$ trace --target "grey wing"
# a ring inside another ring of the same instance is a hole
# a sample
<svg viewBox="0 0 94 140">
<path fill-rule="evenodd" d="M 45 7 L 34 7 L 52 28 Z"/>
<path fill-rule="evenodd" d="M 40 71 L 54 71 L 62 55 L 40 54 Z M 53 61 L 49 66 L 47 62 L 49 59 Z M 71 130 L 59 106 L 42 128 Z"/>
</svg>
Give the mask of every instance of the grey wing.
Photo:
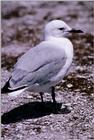
<svg viewBox="0 0 94 140">
<path fill-rule="evenodd" d="M 36 49 L 31 51 L 31 54 L 29 54 L 30 55 L 28 59 L 28 57 L 28 53 L 21 58 L 18 62 L 14 71 L 12 74 L 12 79 L 11 77 L 10 83 L 11 87 L 16 87 L 24 85 L 34 85 L 36 83 L 40 84 L 38 85 L 43 85 L 49 82 L 51 78 L 57 75 L 57 74 L 61 69 L 64 64 L 65 64 L 66 60 L 66 56 L 64 52 L 60 50 L 51 49 L 51 45 L 50 48 L 44 45 L 44 48 L 38 50 L 37 46 L 37 52 Z M 25 60 L 29 59 L 29 61 L 27 61 Z M 30 58 L 32 59 L 30 62 Z M 33 62 L 31 61 L 34 60 Z"/>
<path fill-rule="evenodd" d="M 40 67 L 34 71 L 29 73 L 25 71 L 18 69 L 15 71 L 12 77 L 10 82 L 11 84 L 11 86 L 16 87 L 23 86 L 21 85 L 26 85 L 30 86 L 28 85 L 33 85 L 37 83 L 38 84 L 41 86 L 45 84 L 50 83 L 51 78 L 52 78 L 57 75 L 57 73 L 61 70 L 62 66 L 63 65 L 64 65 L 66 60 L 63 58 L 61 58 L 61 59 L 53 61 L 49 63 L 46 63 L 44 66 Z"/>
</svg>

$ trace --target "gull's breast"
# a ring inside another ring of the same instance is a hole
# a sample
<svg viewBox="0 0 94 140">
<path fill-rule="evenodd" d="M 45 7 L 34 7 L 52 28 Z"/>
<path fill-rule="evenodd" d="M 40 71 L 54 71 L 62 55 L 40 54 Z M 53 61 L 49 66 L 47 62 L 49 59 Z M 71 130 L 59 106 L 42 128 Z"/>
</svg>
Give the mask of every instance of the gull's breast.
<svg viewBox="0 0 94 140">
<path fill-rule="evenodd" d="M 64 51 L 66 55 L 66 61 L 64 65 L 63 65 L 61 69 L 57 74 L 56 76 L 52 78 L 52 83 L 53 81 L 57 83 L 61 81 L 67 73 L 70 68 L 71 64 L 72 64 L 73 56 L 73 46 L 70 40 L 66 38 L 57 38 L 59 39 L 56 38 L 53 42 L 55 43 L 55 46 L 59 47 L 57 48 L 62 50 L 60 51 Z"/>
</svg>

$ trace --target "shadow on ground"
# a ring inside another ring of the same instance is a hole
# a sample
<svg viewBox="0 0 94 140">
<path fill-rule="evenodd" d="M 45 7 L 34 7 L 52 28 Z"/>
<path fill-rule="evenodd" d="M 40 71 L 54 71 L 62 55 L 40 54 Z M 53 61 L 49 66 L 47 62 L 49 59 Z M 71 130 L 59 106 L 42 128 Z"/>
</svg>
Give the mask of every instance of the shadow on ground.
<svg viewBox="0 0 94 140">
<path fill-rule="evenodd" d="M 6 124 L 13 123 L 24 120 L 25 119 L 31 119 L 41 117 L 48 115 L 52 114 L 50 113 L 57 114 L 65 114 L 70 113 L 70 110 L 66 109 L 68 108 L 63 108 L 62 110 L 61 106 L 62 108 L 62 103 L 58 103 L 56 104 L 57 110 L 56 109 L 54 103 L 50 102 L 40 103 L 42 102 L 31 102 L 33 103 L 28 103 L 20 106 L 8 112 L 3 114 L 1 118 L 1 120 L 2 124 Z"/>
</svg>

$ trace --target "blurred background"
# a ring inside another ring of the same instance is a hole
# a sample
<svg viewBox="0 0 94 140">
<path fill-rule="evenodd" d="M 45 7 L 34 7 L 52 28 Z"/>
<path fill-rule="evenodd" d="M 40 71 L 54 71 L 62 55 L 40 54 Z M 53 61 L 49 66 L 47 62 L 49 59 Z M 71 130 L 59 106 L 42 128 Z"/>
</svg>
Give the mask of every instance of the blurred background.
<svg viewBox="0 0 94 140">
<path fill-rule="evenodd" d="M 5 95 L 2 96 L 2 114 L 5 114 L 2 119 L 3 122 L 2 127 L 2 134 L 3 140 L 7 140 L 18 139 L 22 140 L 26 139 L 31 140 L 31 138 L 35 140 L 35 138 L 39 140 L 42 139 L 53 140 L 60 140 L 64 138 L 68 140 L 73 139 L 83 139 L 88 140 L 94 137 L 94 125 L 91 124 L 94 123 L 94 79 L 93 81 L 94 75 L 94 50 L 93 46 L 94 40 L 94 1 L 76 1 L 72 2 L 58 1 L 57 2 L 53 1 L 39 1 L 41 2 L 35 1 L 2 1 L 1 4 L 1 46 L 2 44 L 1 53 L 1 62 L 2 72 L 1 70 L 2 79 L 1 83 L 3 87 L 5 82 L 9 77 L 12 70 L 13 66 L 19 57 L 32 47 L 39 43 L 40 41 L 44 39 L 44 30 L 45 24 L 54 19 L 60 19 L 65 21 L 69 25 L 74 28 L 82 29 L 84 32 L 83 34 L 75 35 L 71 35 L 69 38 L 72 42 L 74 46 L 74 58 L 72 66 L 70 72 L 69 76 L 64 79 L 56 88 L 58 93 L 56 98 L 59 102 L 63 101 L 67 103 L 71 103 L 71 105 L 74 110 L 70 115 L 64 116 L 57 115 L 52 117 L 48 116 L 47 118 L 44 117 L 39 119 L 33 120 L 25 120 L 26 123 L 22 122 L 23 118 L 23 112 L 25 115 L 25 110 L 20 110 L 22 117 L 18 119 L 14 117 L 19 117 L 16 112 L 13 119 L 13 112 L 6 115 L 6 113 L 14 108 L 29 102 L 41 100 L 40 99 L 38 94 L 34 95 L 33 93 L 29 93 L 22 95 L 15 99 L 11 99 L 11 98 Z M 46 94 L 45 99 L 46 101 L 51 99 L 50 95 Z M 30 105 L 29 108 L 26 104 L 26 109 L 30 111 Z M 48 125 L 46 127 L 45 120 Z M 12 123 L 15 122 L 15 125 Z M 17 121 L 20 120 L 20 122 Z"/>
<path fill-rule="evenodd" d="M 89 43 L 92 42 L 92 37 L 93 33 L 94 35 L 93 24 L 94 24 L 93 11 L 94 2 L 90 1 L 90 2 L 77 1 L 79 2 L 68 2 L 62 1 L 54 2 L 56 1 L 50 2 L 46 2 L 28 1 L 30 2 L 24 1 L 14 1 L 16 2 L 8 1 L 2 1 L 1 4 L 1 18 L 2 18 L 1 22 L 2 30 L 1 28 L 2 42 L 2 47 L 6 47 L 2 49 L 2 67 L 6 65 L 8 68 L 7 61 L 5 65 L 5 59 L 3 62 L 4 56 L 7 57 L 7 56 L 11 57 L 11 55 L 16 58 L 20 55 L 22 54 L 31 47 L 35 45 L 40 41 L 43 40 L 43 33 L 45 24 L 54 19 L 59 19 L 63 20 L 69 25 L 74 28 L 82 29 L 87 36 L 87 38 L 91 40 L 89 40 Z M 78 43 L 80 41 L 81 43 L 81 40 L 77 39 Z M 12 63 L 11 60 L 9 61 L 10 65 Z M 84 40 L 86 39 L 85 37 Z"/>
<path fill-rule="evenodd" d="M 90 1 L 91 2 L 85 2 L 81 1 L 75 2 L 68 2 L 62 1 L 54 2 L 56 1 L 50 2 L 41 2 L 33 1 L 29 2 L 25 1 L 18 1 L 14 2 L 10 1 L 2 1 L 1 5 L 2 21 L 2 45 L 4 45 L 14 41 L 21 42 L 32 42 L 33 44 L 33 40 L 32 33 L 34 37 L 34 32 L 35 34 L 37 39 L 41 39 L 40 33 L 42 32 L 45 24 L 54 19 L 59 19 L 63 20 L 68 23 L 71 27 L 80 28 L 85 31 L 85 32 L 94 34 L 93 27 L 94 20 L 93 19 L 93 12 L 94 2 Z"/>
</svg>

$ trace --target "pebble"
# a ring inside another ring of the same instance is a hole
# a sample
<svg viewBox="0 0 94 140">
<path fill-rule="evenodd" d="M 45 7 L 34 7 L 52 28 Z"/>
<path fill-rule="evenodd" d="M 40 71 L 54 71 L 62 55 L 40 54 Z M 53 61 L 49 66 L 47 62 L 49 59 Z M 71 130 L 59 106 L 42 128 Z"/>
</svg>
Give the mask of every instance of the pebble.
<svg viewBox="0 0 94 140">
<path fill-rule="evenodd" d="M 34 97 L 30 96 L 25 97 L 28 99 L 32 99 Z"/>
<path fill-rule="evenodd" d="M 67 84 L 68 89 L 69 88 L 73 87 L 73 85 L 71 84 Z"/>
<path fill-rule="evenodd" d="M 94 123 L 94 117 L 92 120 L 92 123 Z"/>
</svg>

